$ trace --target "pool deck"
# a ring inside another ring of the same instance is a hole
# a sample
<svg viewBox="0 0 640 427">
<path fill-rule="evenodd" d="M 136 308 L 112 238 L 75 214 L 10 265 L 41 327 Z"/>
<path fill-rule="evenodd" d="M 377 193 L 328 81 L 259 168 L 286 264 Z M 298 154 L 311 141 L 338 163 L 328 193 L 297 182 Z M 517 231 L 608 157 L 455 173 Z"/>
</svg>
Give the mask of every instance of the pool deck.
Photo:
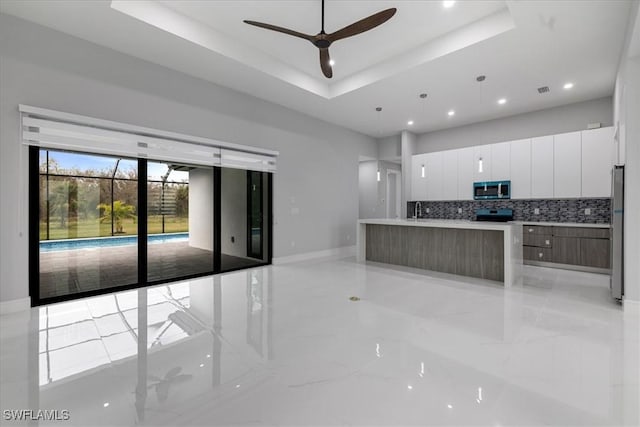
<svg viewBox="0 0 640 427">
<path fill-rule="evenodd" d="M 137 283 L 137 271 L 138 265 L 136 245 L 103 247 L 45 252 L 40 253 L 40 298 L 46 298 Z M 148 278 L 149 282 L 211 272 L 213 268 L 213 252 L 189 246 L 188 241 L 148 244 Z M 222 268 L 226 270 L 252 266 L 259 264 L 258 260 L 238 257 L 222 254 Z"/>
</svg>

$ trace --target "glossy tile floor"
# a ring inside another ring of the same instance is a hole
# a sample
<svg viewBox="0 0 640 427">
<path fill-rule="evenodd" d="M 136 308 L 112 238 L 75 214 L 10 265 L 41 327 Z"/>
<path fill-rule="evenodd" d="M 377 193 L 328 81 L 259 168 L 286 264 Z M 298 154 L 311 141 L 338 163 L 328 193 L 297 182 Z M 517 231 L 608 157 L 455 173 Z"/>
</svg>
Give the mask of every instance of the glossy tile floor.
<svg viewBox="0 0 640 427">
<path fill-rule="evenodd" d="M 0 409 L 31 409 L 69 410 L 69 421 L 38 421 L 38 425 L 399 425 L 638 425 L 639 330 L 638 317 L 622 311 L 608 296 L 607 276 L 525 266 L 525 285 L 506 290 L 494 283 L 373 264 L 359 264 L 352 258 L 279 265 L 48 306 L 1 318 L 0 359 Z M 12 425 L 3 417 L 1 425 Z"/>
</svg>

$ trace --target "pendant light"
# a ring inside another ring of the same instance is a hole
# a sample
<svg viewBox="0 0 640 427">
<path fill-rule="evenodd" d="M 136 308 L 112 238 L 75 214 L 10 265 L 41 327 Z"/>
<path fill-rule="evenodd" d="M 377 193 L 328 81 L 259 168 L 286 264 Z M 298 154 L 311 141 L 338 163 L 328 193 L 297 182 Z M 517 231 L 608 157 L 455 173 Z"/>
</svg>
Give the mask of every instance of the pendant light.
<svg viewBox="0 0 640 427">
<path fill-rule="evenodd" d="M 482 112 L 483 110 L 483 84 L 481 84 L 485 81 L 486 77 L 485 75 L 479 75 L 476 79 L 479 84 L 480 82 L 480 108 Z M 478 168 L 478 173 L 483 173 L 484 169 L 483 164 L 483 159 L 481 154 L 478 158 L 477 162 Z M 480 142 L 482 146 L 483 139 L 482 137 L 482 133 L 481 131 L 480 138 Z"/>
<path fill-rule="evenodd" d="M 377 113 L 377 121 L 376 119 L 378 130 L 378 137 L 380 138 L 381 136 L 380 123 L 381 123 L 380 119 L 381 117 L 382 107 L 376 107 L 375 110 Z M 377 163 L 378 164 L 377 173 L 377 182 L 381 182 L 381 177 L 379 165 L 379 159 Z"/>
</svg>

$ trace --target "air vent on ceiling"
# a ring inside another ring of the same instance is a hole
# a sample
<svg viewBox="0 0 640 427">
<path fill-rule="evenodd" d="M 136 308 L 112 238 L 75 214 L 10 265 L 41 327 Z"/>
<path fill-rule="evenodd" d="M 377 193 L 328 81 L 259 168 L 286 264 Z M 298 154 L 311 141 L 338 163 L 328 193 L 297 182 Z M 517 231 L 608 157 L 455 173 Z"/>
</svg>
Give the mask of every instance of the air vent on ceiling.
<svg viewBox="0 0 640 427">
<path fill-rule="evenodd" d="M 549 87 L 547 86 L 542 86 L 544 87 L 539 87 L 537 90 L 540 94 L 547 93 L 550 91 Z"/>
</svg>

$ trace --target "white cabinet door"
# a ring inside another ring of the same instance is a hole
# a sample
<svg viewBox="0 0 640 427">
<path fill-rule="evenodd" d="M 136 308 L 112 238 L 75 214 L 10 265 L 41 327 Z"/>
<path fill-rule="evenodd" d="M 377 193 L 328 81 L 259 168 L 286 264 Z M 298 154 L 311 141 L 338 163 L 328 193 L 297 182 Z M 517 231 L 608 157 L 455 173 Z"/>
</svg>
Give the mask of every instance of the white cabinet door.
<svg viewBox="0 0 640 427">
<path fill-rule="evenodd" d="M 579 198 L 581 195 L 581 131 L 554 135 L 554 156 L 553 160 L 554 164 L 554 198 Z"/>
<path fill-rule="evenodd" d="M 611 173 L 613 165 L 613 150 L 614 146 L 613 135 L 613 126 L 604 128 L 582 131 L 582 197 L 611 197 Z"/>
<path fill-rule="evenodd" d="M 435 152 L 431 153 L 427 153 L 425 160 L 426 176 L 427 196 L 427 200 L 442 200 L 443 196 L 443 183 L 442 179 L 443 173 L 443 166 L 442 164 L 443 152 Z"/>
<path fill-rule="evenodd" d="M 420 154 L 412 156 L 411 185 L 411 200 L 416 201 L 422 201 L 427 199 L 427 195 L 426 176 L 422 177 L 422 167 L 424 166 L 426 154 Z"/>
<path fill-rule="evenodd" d="M 477 169 L 477 167 L 474 163 L 474 147 L 469 147 L 458 150 L 458 200 L 473 200 L 474 165 Z"/>
<path fill-rule="evenodd" d="M 449 150 L 443 152 L 443 157 L 442 162 L 443 168 L 442 179 L 443 183 L 442 188 L 442 200 L 457 200 L 458 198 L 457 194 L 458 190 L 458 150 Z"/>
<path fill-rule="evenodd" d="M 473 157 L 474 166 L 473 170 L 474 182 L 491 181 L 491 169 L 492 165 L 491 152 L 491 145 L 473 146 Z"/>
<path fill-rule="evenodd" d="M 531 139 L 524 139 L 510 142 L 510 170 L 509 175 L 511 182 L 511 199 L 526 199 L 531 198 Z"/>
<path fill-rule="evenodd" d="M 554 168 L 553 164 L 554 146 L 554 136 L 545 136 L 541 137 L 532 138 L 531 143 L 531 198 L 553 198 L 554 182 Z"/>
<path fill-rule="evenodd" d="M 510 143 L 508 142 L 491 144 L 491 180 L 494 181 L 510 180 Z"/>
</svg>

